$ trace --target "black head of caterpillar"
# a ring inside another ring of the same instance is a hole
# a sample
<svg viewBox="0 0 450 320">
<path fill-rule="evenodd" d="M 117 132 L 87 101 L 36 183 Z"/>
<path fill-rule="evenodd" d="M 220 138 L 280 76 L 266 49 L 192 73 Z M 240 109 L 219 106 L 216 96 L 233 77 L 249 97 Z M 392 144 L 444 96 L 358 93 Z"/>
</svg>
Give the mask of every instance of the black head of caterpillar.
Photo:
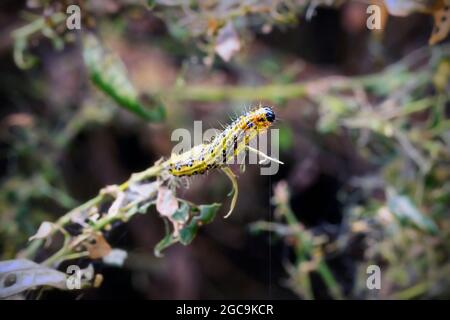
<svg viewBox="0 0 450 320">
<path fill-rule="evenodd" d="M 262 106 L 245 113 L 230 124 L 208 144 L 201 144 L 184 153 L 179 155 L 173 154 L 168 161 L 168 169 L 170 174 L 180 177 L 185 176 L 190 176 L 198 174 L 202 174 L 212 169 L 225 166 L 231 158 L 237 156 L 240 152 L 244 151 L 249 142 L 259 134 L 266 131 L 272 125 L 276 118 L 275 113 L 271 107 L 267 106 Z"/>
<path fill-rule="evenodd" d="M 271 107 L 266 106 L 264 107 L 266 120 L 271 123 L 273 123 L 275 120 L 275 114 Z"/>
<path fill-rule="evenodd" d="M 253 110 L 253 111 L 248 112 L 242 116 L 238 118 L 235 122 L 238 121 L 238 122 L 242 119 L 240 118 L 245 118 L 248 124 L 252 125 L 253 124 L 256 128 L 258 130 L 264 130 L 271 126 L 272 124 L 275 120 L 275 114 L 272 108 L 268 106 L 264 106 Z"/>
</svg>

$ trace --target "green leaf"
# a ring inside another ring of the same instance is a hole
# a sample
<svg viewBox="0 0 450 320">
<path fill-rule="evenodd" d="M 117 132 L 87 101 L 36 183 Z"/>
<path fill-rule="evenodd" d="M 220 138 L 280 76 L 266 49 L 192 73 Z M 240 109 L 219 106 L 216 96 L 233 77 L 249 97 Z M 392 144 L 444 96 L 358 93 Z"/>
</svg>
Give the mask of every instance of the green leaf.
<svg viewBox="0 0 450 320">
<path fill-rule="evenodd" d="M 179 222 L 186 222 L 189 218 L 189 205 L 185 203 L 182 203 L 180 208 L 172 215 L 172 219 Z"/>
<path fill-rule="evenodd" d="M 148 121 L 162 121 L 165 117 L 165 109 L 158 97 L 146 97 L 147 102 L 145 105 L 140 101 L 138 93 L 135 89 L 128 77 L 126 68 L 122 61 L 118 56 L 102 47 L 98 39 L 93 34 L 87 33 L 83 39 L 84 48 L 83 55 L 85 63 L 92 81 L 98 88 L 114 100 L 118 105 Z M 153 106 L 149 109 L 146 105 Z"/>
<path fill-rule="evenodd" d="M 399 221 L 403 223 L 408 223 L 413 225 L 420 229 L 430 233 L 435 234 L 438 232 L 438 228 L 434 221 L 420 212 L 418 208 L 414 205 L 409 197 L 402 195 L 397 194 L 395 190 L 391 189 L 388 189 L 388 206 L 390 210 Z"/>
<path fill-rule="evenodd" d="M 177 24 L 169 24 L 168 27 L 169 34 L 174 38 L 181 42 L 186 42 L 189 38 L 189 31 L 185 28 L 182 27 Z"/>
<path fill-rule="evenodd" d="M 202 205 L 198 206 L 200 213 L 199 215 L 195 217 L 195 219 L 203 224 L 207 224 L 211 223 L 214 219 L 216 215 L 219 208 L 220 208 L 221 204 L 217 203 L 212 203 L 214 204 L 206 205 Z"/>
<path fill-rule="evenodd" d="M 154 253 L 156 257 L 161 257 L 163 256 L 161 252 L 172 245 L 178 242 L 178 239 L 171 234 L 172 233 L 167 233 L 165 237 L 156 245 L 154 249 Z"/>
<path fill-rule="evenodd" d="M 404 86 L 406 82 L 411 80 L 411 74 L 402 66 L 397 70 L 391 69 L 390 72 L 386 72 L 382 74 L 378 74 L 372 79 L 366 83 L 366 88 L 371 92 L 378 96 L 385 96 Z"/>
<path fill-rule="evenodd" d="M 178 242 L 178 238 L 173 235 L 170 230 L 169 224 L 168 224 L 167 220 L 163 220 L 165 224 L 165 231 L 166 235 L 165 236 L 162 240 L 158 242 L 154 249 L 154 255 L 157 257 L 162 257 L 162 251 L 174 244 Z"/>
<path fill-rule="evenodd" d="M 191 243 L 195 237 L 197 233 L 198 230 L 198 226 L 196 222 L 197 221 L 193 221 L 187 225 L 182 229 L 181 228 L 179 236 L 180 240 L 180 244 L 187 245 Z"/>
<path fill-rule="evenodd" d="M 160 97 L 156 96 L 157 95 L 150 96 L 143 94 L 145 95 L 142 95 L 140 100 L 141 100 L 144 106 L 152 106 L 150 107 L 145 107 L 145 110 L 144 108 L 146 114 L 152 121 L 159 122 L 163 121 L 166 117 L 166 111 L 165 106 Z"/>
<path fill-rule="evenodd" d="M 28 69 L 32 68 L 37 62 L 37 58 L 29 53 L 27 50 L 28 43 L 27 45 L 26 39 L 20 38 L 15 40 L 14 47 L 13 55 L 14 59 L 15 62 L 18 67 L 25 70 Z"/>
<path fill-rule="evenodd" d="M 181 229 L 179 235 L 180 241 L 183 245 L 187 245 L 191 243 L 195 237 L 198 231 L 199 226 L 211 223 L 214 219 L 217 213 L 217 212 L 221 205 L 217 203 L 215 203 L 208 205 L 201 205 L 194 210 L 200 212 L 192 218 L 191 222 Z"/>
<path fill-rule="evenodd" d="M 155 256 L 160 257 L 162 256 L 161 252 L 172 245 L 178 242 L 184 245 L 188 245 L 192 242 L 196 235 L 200 226 L 211 223 L 214 219 L 221 205 L 222 204 L 216 203 L 206 205 L 202 205 L 192 208 L 186 203 L 183 201 L 180 207 L 171 217 L 170 219 L 183 223 L 189 222 L 180 229 L 178 235 L 175 236 L 173 232 L 171 234 L 167 220 L 164 220 L 166 224 L 166 235 L 156 246 L 154 250 Z M 189 221 L 189 213 L 195 213 Z"/>
</svg>

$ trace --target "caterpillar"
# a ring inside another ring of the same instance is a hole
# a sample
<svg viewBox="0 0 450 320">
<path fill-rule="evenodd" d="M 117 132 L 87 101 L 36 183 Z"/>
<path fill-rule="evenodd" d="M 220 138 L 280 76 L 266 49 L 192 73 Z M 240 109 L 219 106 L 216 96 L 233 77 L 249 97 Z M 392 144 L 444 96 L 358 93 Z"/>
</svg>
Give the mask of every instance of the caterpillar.
<svg viewBox="0 0 450 320">
<path fill-rule="evenodd" d="M 170 174 L 176 177 L 182 177 L 203 174 L 208 171 L 217 168 L 221 168 L 227 165 L 231 159 L 247 149 L 250 141 L 259 134 L 266 131 L 275 121 L 275 114 L 272 108 L 268 106 L 261 106 L 240 116 L 229 125 L 209 143 L 198 145 L 189 150 L 179 155 L 173 154 L 170 159 L 165 163 Z M 274 160 L 267 156 L 265 157 Z"/>
</svg>

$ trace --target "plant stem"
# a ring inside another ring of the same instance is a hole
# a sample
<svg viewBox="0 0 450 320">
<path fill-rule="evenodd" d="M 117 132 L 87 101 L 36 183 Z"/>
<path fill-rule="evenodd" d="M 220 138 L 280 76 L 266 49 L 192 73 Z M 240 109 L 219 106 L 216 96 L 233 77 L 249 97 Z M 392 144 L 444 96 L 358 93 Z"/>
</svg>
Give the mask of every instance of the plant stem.
<svg viewBox="0 0 450 320">
<path fill-rule="evenodd" d="M 59 12 L 52 15 L 51 17 L 47 18 L 42 17 L 37 19 L 26 25 L 12 32 L 12 38 L 26 38 L 38 32 L 44 28 L 50 23 L 53 24 L 58 24 L 62 22 L 66 19 L 66 14 Z"/>
<path fill-rule="evenodd" d="M 64 230 L 63 227 L 72 221 L 75 215 L 88 210 L 102 203 L 106 199 L 106 195 L 100 192 L 97 196 L 70 211 L 56 221 L 57 228 L 54 229 L 49 236 L 50 237 L 58 230 Z M 125 191 L 129 188 L 130 184 L 138 183 L 147 179 L 160 175 L 164 168 L 166 163 L 159 163 L 141 172 L 133 174 L 130 178 L 118 187 L 119 191 Z M 32 259 L 34 258 L 38 250 L 43 243 L 42 239 L 31 242 L 24 252 L 25 258 Z M 62 248 L 53 255 L 43 262 L 49 264 L 53 263 L 63 256 L 67 255 L 71 251 L 66 242 Z M 120 216 L 109 219 L 100 219 L 92 228 L 99 231 L 115 219 L 120 219 Z"/>
</svg>

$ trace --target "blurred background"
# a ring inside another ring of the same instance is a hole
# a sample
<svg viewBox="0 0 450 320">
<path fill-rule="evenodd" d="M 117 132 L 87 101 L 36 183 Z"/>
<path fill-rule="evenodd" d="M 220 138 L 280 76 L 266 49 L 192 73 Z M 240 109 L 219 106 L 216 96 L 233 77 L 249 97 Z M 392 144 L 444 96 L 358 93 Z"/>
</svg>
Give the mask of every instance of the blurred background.
<svg viewBox="0 0 450 320">
<path fill-rule="evenodd" d="M 203 129 L 218 128 L 232 117 L 259 103 L 274 106 L 279 131 L 280 169 L 275 176 L 261 176 L 258 165 L 248 165 L 244 173 L 233 167 L 238 176 L 239 198 L 233 214 L 226 220 L 222 219 L 229 205 L 230 183 L 220 171 L 191 179 L 189 188 L 178 188 L 178 195 L 196 204 L 223 203 L 213 223 L 201 227 L 191 244 L 168 247 L 161 259 L 154 256 L 153 248 L 165 235 L 164 222 L 154 207 L 124 223 L 113 224 L 103 235 L 111 247 L 125 250 L 129 255 L 123 267 L 110 266 L 97 259 L 75 259 L 80 266 L 91 264 L 104 281 L 98 287 L 74 292 L 47 290 L 38 296 L 47 299 L 381 299 L 425 299 L 450 297 L 450 132 L 449 109 L 450 45 L 446 37 L 449 27 L 448 4 L 444 1 L 314 1 L 264 0 L 218 1 L 138 0 L 52 1 L 48 0 L 5 1 L 0 6 L 0 260 L 14 259 L 29 245 L 28 238 L 35 233 L 42 221 L 55 221 L 73 208 L 96 196 L 101 188 L 127 180 L 132 173 L 146 169 L 162 157 L 169 157 L 174 144 L 169 137 L 175 128 L 193 129 L 193 120 L 203 120 Z M 372 264 L 381 268 L 381 290 L 370 290 L 366 287 L 367 269 Z M 66 8 L 73 3 L 80 7 L 81 30 L 68 29 Z M 380 29 L 369 29 L 367 7 L 376 4 Z M 33 259 L 40 263 L 49 253 L 41 249 Z M 25 297 L 36 298 L 35 292 Z"/>
</svg>

